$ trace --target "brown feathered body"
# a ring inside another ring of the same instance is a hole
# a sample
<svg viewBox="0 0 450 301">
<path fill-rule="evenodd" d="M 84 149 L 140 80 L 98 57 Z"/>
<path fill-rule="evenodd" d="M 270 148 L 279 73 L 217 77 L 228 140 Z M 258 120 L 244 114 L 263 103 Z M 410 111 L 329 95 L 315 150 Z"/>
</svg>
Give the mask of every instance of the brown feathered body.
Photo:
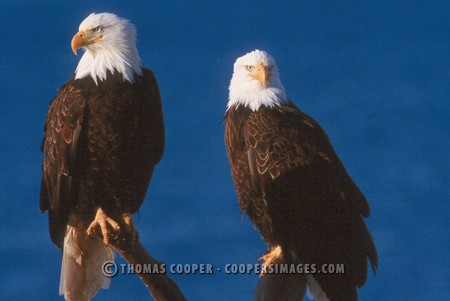
<svg viewBox="0 0 450 301">
<path fill-rule="evenodd" d="M 96 85 L 91 77 L 76 80 L 70 79 L 59 91 L 56 97 L 51 102 L 46 119 L 42 149 L 44 156 L 42 171 L 42 178 L 40 208 L 42 212 L 49 210 L 50 233 L 53 242 L 61 249 L 68 218 L 70 213 L 77 213 L 89 222 L 94 219 L 96 208 L 102 207 L 109 216 L 120 217 L 125 212 L 134 213 L 139 210 L 145 196 L 155 166 L 161 159 L 164 148 L 164 129 L 161 100 L 157 83 L 152 72 L 144 69 L 143 76 L 135 76 L 135 83 L 124 81 L 120 73 L 113 74 L 109 73 L 107 79 Z"/>
<path fill-rule="evenodd" d="M 345 264 L 345 274 L 313 274 L 330 301 L 340 300 L 345 301 L 357 300 L 357 287 L 361 287 L 367 280 L 367 259 L 369 259 L 374 270 L 377 266 L 377 253 L 372 239 L 363 220 L 370 212 L 368 204 L 364 196 L 352 180 L 335 152 L 326 134 L 316 121 L 300 111 L 291 101 L 280 106 L 268 107 L 262 106 L 255 112 L 244 106 L 231 106 L 226 113 L 225 143 L 241 210 L 247 213 L 252 222 L 260 232 L 266 243 L 273 246 L 279 245 L 286 251 L 292 251 L 300 262 L 306 264 L 315 264 L 319 270 L 323 264 Z"/>
<path fill-rule="evenodd" d="M 109 218 L 120 221 L 124 213 L 130 214 L 138 211 L 145 197 L 155 166 L 161 159 L 164 148 L 164 127 L 160 94 L 156 80 L 151 71 L 143 69 L 143 76 L 135 75 L 133 82 L 124 81 L 122 74 L 117 71 L 113 74 L 108 71 L 107 78 L 96 85 L 91 76 L 80 79 L 71 78 L 66 84 L 62 86 L 50 105 L 45 123 L 44 136 L 42 147 L 43 158 L 40 203 L 40 212 L 49 211 L 49 225 L 51 238 L 55 245 L 64 250 L 61 284 L 73 286 L 72 291 L 85 290 L 90 281 L 86 266 L 95 256 L 97 267 L 101 260 L 111 259 L 112 251 L 106 252 L 100 240 L 94 242 L 86 236 L 86 230 L 90 223 L 94 220 L 97 208 L 102 208 Z M 69 297 L 68 287 L 59 290 L 69 300 L 85 299 L 79 297 Z M 63 277 L 74 277 L 75 274 L 83 274 L 79 281 L 67 281 Z M 86 300 L 93 296 L 86 293 Z M 99 286 L 91 290 L 97 292 Z M 98 269 L 100 281 L 102 276 Z"/>
</svg>

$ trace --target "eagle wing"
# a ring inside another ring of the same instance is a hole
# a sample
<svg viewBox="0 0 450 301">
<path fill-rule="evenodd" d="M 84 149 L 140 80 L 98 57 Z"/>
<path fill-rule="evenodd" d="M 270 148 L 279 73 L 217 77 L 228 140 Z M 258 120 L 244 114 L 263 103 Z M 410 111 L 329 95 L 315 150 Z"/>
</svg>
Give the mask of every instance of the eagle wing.
<svg viewBox="0 0 450 301">
<path fill-rule="evenodd" d="M 331 300 L 356 300 L 356 287 L 360 287 L 365 283 L 367 276 L 367 257 L 375 270 L 377 263 L 377 256 L 374 244 L 362 218 L 369 216 L 370 212 L 366 199 L 348 174 L 333 148 L 326 134 L 317 122 L 296 108 L 293 103 L 276 108 L 260 110 L 251 114 L 246 125 L 245 140 L 249 171 L 253 188 L 264 201 L 272 223 L 271 243 L 281 245 L 294 251 L 301 262 L 319 265 L 328 264 L 345 264 L 345 275 L 332 275 L 318 274 L 314 276 Z"/>
<path fill-rule="evenodd" d="M 241 211 L 246 212 L 254 226 L 257 227 L 267 244 L 272 243 L 271 239 L 272 227 L 272 220 L 267 210 L 267 205 L 260 190 L 256 188 L 256 174 L 251 175 L 249 163 L 249 159 L 247 150 L 248 148 L 245 141 L 245 135 L 247 128 L 247 121 L 251 111 L 246 108 L 240 108 L 237 111 L 235 107 L 231 107 L 227 112 L 224 118 L 226 120 L 225 137 L 225 144 L 232 174 L 232 178 L 235 186 Z"/>
<path fill-rule="evenodd" d="M 261 192 L 264 190 L 264 183 L 267 176 L 275 180 L 289 171 L 297 168 L 315 166 L 318 172 L 325 172 L 333 168 L 334 180 L 338 180 L 338 185 L 347 198 L 351 201 L 356 211 L 364 217 L 369 217 L 370 209 L 366 199 L 360 190 L 352 180 L 341 161 L 335 152 L 325 132 L 315 120 L 300 111 L 294 104 L 290 103 L 271 114 L 269 110 L 261 114 L 255 113 L 250 115 L 247 127 L 245 140 L 248 147 L 247 149 L 251 174 L 255 188 Z"/>
<path fill-rule="evenodd" d="M 144 76 L 136 81 L 135 85 L 134 94 L 131 96 L 134 100 L 130 116 L 126 118 L 131 121 L 131 129 L 124 136 L 128 139 L 123 150 L 124 156 L 121 161 L 126 165 L 119 169 L 124 173 L 123 178 L 118 185 L 124 185 L 126 192 L 122 197 L 122 202 L 127 202 L 121 206 L 128 208 L 133 213 L 139 210 L 147 191 L 155 166 L 161 159 L 163 155 L 165 146 L 165 129 L 164 124 L 161 98 L 157 81 L 152 71 L 143 68 Z"/>
<path fill-rule="evenodd" d="M 44 155 L 42 167 L 42 175 L 40 201 L 40 212 L 49 211 L 49 219 L 50 235 L 52 240 L 58 247 L 62 247 L 62 238 L 64 237 L 65 225 L 67 221 L 70 210 L 74 205 L 71 197 L 76 189 L 75 177 L 80 144 L 83 134 L 83 124 L 86 107 L 86 101 L 82 94 L 81 90 L 74 87 L 69 80 L 59 91 L 50 104 L 47 115 L 44 128 L 44 136 L 41 149 Z"/>
</svg>

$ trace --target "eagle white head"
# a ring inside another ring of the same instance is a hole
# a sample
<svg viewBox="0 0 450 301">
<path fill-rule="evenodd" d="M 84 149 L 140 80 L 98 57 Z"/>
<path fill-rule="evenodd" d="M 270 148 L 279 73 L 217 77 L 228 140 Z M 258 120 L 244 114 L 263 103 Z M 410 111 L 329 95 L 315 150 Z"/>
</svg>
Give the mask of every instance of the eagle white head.
<svg viewBox="0 0 450 301">
<path fill-rule="evenodd" d="M 122 18 L 110 13 L 102 13 L 98 14 L 92 13 L 79 25 L 79 32 L 74 35 L 71 43 L 72 49 L 75 54 L 80 47 L 86 50 L 79 62 L 76 70 L 75 79 L 80 79 L 90 75 L 96 84 L 98 84 L 98 80 L 102 81 L 106 79 L 108 69 L 111 73 L 118 72 L 122 74 L 124 81 L 134 82 L 134 72 L 138 75 L 142 75 L 140 60 L 136 45 L 136 31 L 134 26 L 129 20 Z"/>
<path fill-rule="evenodd" d="M 241 57 L 238 58 L 234 64 L 234 71 L 229 88 L 229 101 L 227 107 L 228 109 L 233 106 L 237 106 L 242 105 L 248 107 L 254 111 L 258 110 L 261 106 L 274 107 L 286 102 L 287 98 L 284 88 L 279 78 L 278 70 L 274 59 L 266 51 L 255 50 Z"/>
</svg>

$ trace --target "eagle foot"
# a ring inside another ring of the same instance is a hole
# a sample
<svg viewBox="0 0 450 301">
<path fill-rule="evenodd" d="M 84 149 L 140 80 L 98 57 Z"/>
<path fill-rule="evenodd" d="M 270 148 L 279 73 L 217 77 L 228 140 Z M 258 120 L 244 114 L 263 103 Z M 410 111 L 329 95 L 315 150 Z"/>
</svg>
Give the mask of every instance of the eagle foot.
<svg viewBox="0 0 450 301">
<path fill-rule="evenodd" d="M 267 274 L 267 268 L 274 264 L 278 263 L 279 259 L 281 259 L 282 255 L 282 249 L 280 245 L 275 246 L 271 249 L 264 255 L 258 259 L 258 263 L 263 263 L 263 267 L 260 276 L 261 278 L 266 272 Z"/>
<path fill-rule="evenodd" d="M 87 234 L 91 237 L 95 237 L 99 236 L 98 231 L 99 229 L 102 237 L 103 237 L 103 241 L 104 245 L 108 246 L 112 238 L 115 239 L 118 237 L 121 228 L 117 222 L 106 215 L 102 208 L 98 208 L 95 218 L 89 226 L 87 230 Z"/>
</svg>

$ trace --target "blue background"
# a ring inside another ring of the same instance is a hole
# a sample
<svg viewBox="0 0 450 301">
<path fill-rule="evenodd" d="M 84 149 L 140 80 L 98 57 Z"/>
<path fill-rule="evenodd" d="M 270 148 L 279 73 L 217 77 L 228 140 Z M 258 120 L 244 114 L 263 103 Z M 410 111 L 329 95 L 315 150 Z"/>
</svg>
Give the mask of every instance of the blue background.
<svg viewBox="0 0 450 301">
<path fill-rule="evenodd" d="M 301 109 L 315 118 L 324 127 L 352 177 L 368 198 L 373 214 L 367 221 L 379 251 L 380 265 L 376 278 L 372 274 L 360 294 L 362 300 L 445 300 L 450 294 L 450 235 L 449 182 L 450 160 L 449 118 L 450 74 L 450 6 L 448 1 L 288 1 L 282 4 L 266 1 L 96 1 L 21 1 L 3 0 L 0 5 L 0 97 L 1 101 L 0 140 L 0 300 L 58 300 L 60 252 L 50 241 L 47 228 L 47 215 L 41 215 L 38 209 L 41 155 L 39 151 L 47 106 L 59 87 L 72 75 L 79 59 L 71 53 L 70 41 L 80 22 L 91 12 L 112 12 L 132 20 L 138 30 L 138 46 L 144 65 L 156 72 L 162 94 L 167 132 L 167 148 L 163 159 L 157 168 L 137 225 L 143 243 L 155 257 L 168 263 L 210 263 L 219 267 L 229 263 L 254 263 L 266 250 L 263 242 L 246 217 L 240 214 L 224 147 L 222 119 L 226 105 L 233 64 L 236 58 L 256 48 L 264 49 L 275 56 L 287 94 Z M 250 300 L 258 279 L 256 275 L 228 275 L 222 272 L 204 276 L 172 276 L 189 300 Z M 148 298 L 148 292 L 136 275 L 117 275 L 109 290 L 100 292 L 95 300 L 139 300 Z"/>
</svg>

